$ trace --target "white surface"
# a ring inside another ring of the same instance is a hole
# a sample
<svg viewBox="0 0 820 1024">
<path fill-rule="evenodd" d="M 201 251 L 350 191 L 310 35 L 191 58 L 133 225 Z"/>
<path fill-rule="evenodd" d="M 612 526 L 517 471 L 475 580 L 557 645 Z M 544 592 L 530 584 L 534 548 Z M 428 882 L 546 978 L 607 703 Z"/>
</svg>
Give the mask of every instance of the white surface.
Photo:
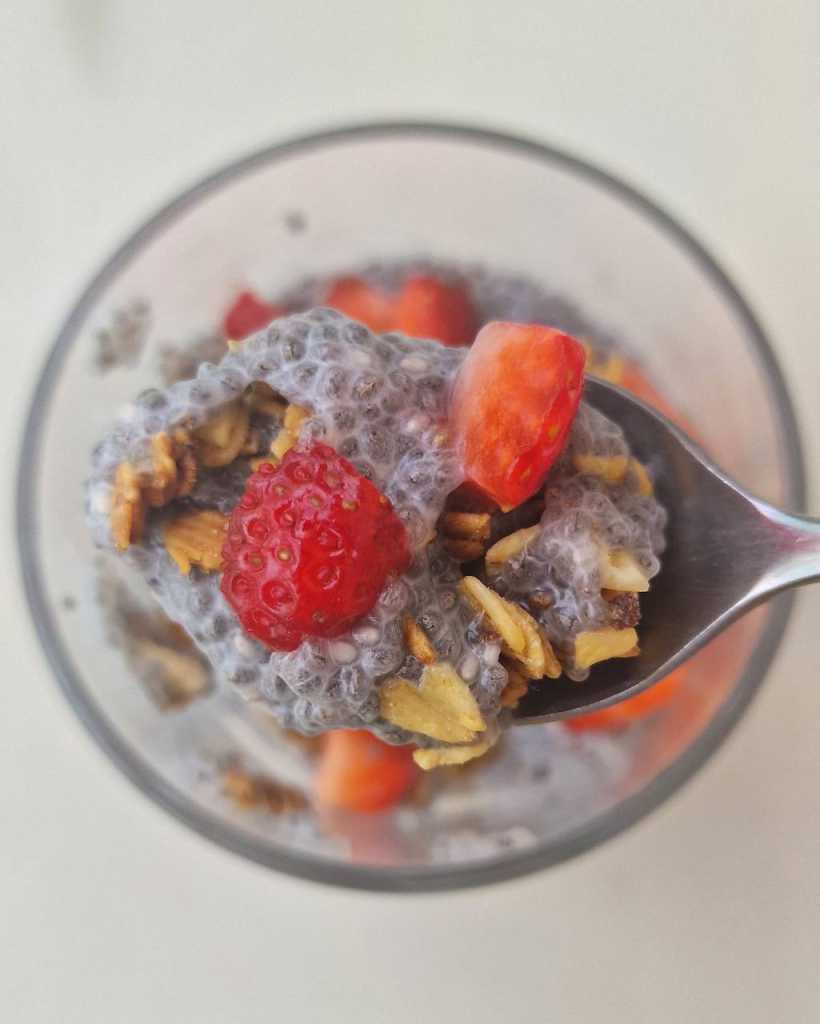
<svg viewBox="0 0 820 1024">
<path fill-rule="evenodd" d="M 412 899 L 336 892 L 273 876 L 222 852 L 173 823 L 112 770 L 64 705 L 36 648 L 14 575 L 10 468 L 4 477 L 5 584 L 0 588 L 4 665 L 0 763 L 0 1007 L 8 1022 L 107 1022 L 470 1021 L 791 1022 L 817 1020 L 820 997 L 816 952 L 820 931 L 820 700 L 819 589 L 805 595 L 769 685 L 723 750 L 677 798 L 631 832 L 557 871 L 486 891 Z M 623 1 L 610 7 L 595 0 L 498 4 L 473 0 L 416 0 L 411 4 L 243 3 L 7 0 L 0 10 L 3 56 L 0 66 L 0 285 L 4 373 L 0 402 L 5 459 L 12 464 L 28 391 L 59 319 L 92 270 L 135 222 L 178 188 L 235 153 L 296 131 L 374 115 L 422 115 L 477 120 L 532 133 L 600 161 L 650 191 L 696 231 L 734 273 L 778 344 L 816 468 L 820 434 L 820 290 L 820 135 L 818 128 L 820 8 L 815 0 Z"/>
</svg>

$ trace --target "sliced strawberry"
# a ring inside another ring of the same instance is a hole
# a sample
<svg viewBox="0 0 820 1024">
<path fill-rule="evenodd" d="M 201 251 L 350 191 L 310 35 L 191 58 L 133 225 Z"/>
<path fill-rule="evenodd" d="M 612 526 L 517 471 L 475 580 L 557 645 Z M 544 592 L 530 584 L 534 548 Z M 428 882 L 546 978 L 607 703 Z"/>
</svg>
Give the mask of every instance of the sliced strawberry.
<svg viewBox="0 0 820 1024">
<path fill-rule="evenodd" d="M 471 344 L 475 334 L 475 315 L 467 289 L 458 284 L 447 284 L 431 276 L 419 275 L 408 278 L 397 298 L 394 313 L 393 329 L 413 337 L 436 340 L 448 346 L 461 346 Z"/>
<path fill-rule="evenodd" d="M 640 694 L 603 709 L 568 719 L 564 724 L 574 731 L 612 731 L 622 729 L 667 704 L 679 690 L 687 674 L 688 666 L 684 665 Z"/>
<path fill-rule="evenodd" d="M 495 322 L 482 328 L 459 370 L 452 397 L 451 416 L 455 438 L 463 458 L 465 476 L 506 510 L 519 505 L 538 489 L 563 446 L 581 397 L 585 356 L 583 346 L 569 335 L 545 326 Z"/>
<path fill-rule="evenodd" d="M 418 770 L 412 758 L 412 746 L 397 747 L 386 744 L 367 731 L 337 730 L 326 734 L 314 785 L 317 802 L 323 807 L 368 813 L 385 810 L 400 800 L 416 779 Z"/>
<path fill-rule="evenodd" d="M 324 304 L 334 308 L 349 317 L 360 322 L 373 331 L 379 333 L 390 330 L 392 326 L 392 303 L 390 299 L 358 277 L 350 276 L 337 279 L 330 287 L 324 297 Z"/>
<path fill-rule="evenodd" d="M 235 341 L 240 341 L 259 330 L 267 326 L 272 320 L 285 314 L 286 310 L 282 305 L 270 304 L 261 299 L 253 292 L 247 290 L 240 293 L 234 301 L 224 318 L 223 325 L 223 331 L 226 338 Z"/>
</svg>

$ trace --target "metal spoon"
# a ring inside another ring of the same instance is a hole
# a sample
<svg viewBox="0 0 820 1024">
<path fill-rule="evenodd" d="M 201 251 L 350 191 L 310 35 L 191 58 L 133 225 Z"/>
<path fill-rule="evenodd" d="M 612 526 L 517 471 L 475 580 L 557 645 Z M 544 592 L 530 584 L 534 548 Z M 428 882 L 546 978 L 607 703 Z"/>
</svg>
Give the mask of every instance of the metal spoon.
<svg viewBox="0 0 820 1024">
<path fill-rule="evenodd" d="M 636 456 L 661 468 L 655 486 L 657 497 L 668 511 L 667 546 L 660 573 L 652 582 L 650 593 L 641 596 L 640 656 L 599 663 L 584 683 L 544 680 L 533 686 L 514 714 L 517 723 L 545 722 L 600 708 L 642 691 L 682 663 L 739 616 L 780 591 L 820 579 L 820 520 L 789 514 L 750 495 L 713 465 L 697 446 L 663 416 L 614 385 L 590 378 L 585 386 L 585 399 L 621 426 Z"/>
</svg>

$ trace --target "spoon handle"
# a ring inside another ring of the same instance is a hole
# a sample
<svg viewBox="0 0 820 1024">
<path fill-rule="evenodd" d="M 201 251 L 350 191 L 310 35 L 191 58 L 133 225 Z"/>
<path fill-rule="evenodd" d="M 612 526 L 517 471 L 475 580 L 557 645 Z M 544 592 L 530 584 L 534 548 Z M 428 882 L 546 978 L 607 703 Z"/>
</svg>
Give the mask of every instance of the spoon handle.
<svg viewBox="0 0 820 1024">
<path fill-rule="evenodd" d="M 770 564 L 758 583 L 756 598 L 761 599 L 788 588 L 815 581 L 820 581 L 820 519 L 787 513 L 763 502 L 757 501 L 755 503 L 768 525 L 767 541 L 770 546 Z"/>
</svg>

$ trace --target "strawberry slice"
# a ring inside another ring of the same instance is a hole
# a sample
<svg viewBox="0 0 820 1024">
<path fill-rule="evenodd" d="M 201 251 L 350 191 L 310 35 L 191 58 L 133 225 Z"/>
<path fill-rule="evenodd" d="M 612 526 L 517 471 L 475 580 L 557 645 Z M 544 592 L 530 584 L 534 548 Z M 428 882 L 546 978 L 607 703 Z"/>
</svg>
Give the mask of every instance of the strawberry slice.
<svg viewBox="0 0 820 1024">
<path fill-rule="evenodd" d="M 395 303 L 393 329 L 413 337 L 436 340 L 447 346 L 461 346 L 470 344 L 475 334 L 475 316 L 467 290 L 459 284 L 447 284 L 431 276 L 417 275 L 407 279 Z"/>
<path fill-rule="evenodd" d="M 392 326 L 392 303 L 390 299 L 358 277 L 349 276 L 337 279 L 326 292 L 323 301 L 325 305 L 332 307 L 349 317 L 360 322 L 377 334 L 390 330 Z"/>
<path fill-rule="evenodd" d="M 335 730 L 326 734 L 314 786 L 317 802 L 324 807 L 367 813 L 385 810 L 400 800 L 416 779 L 418 770 L 412 759 L 412 746 L 397 747 L 386 744 L 367 731 Z"/>
<path fill-rule="evenodd" d="M 611 731 L 623 729 L 668 703 L 678 691 L 686 678 L 688 666 L 684 665 L 638 695 L 597 711 L 567 719 L 564 724 L 575 732 L 595 731 Z"/>
<path fill-rule="evenodd" d="M 280 305 L 270 304 L 261 299 L 251 291 L 247 290 L 241 292 L 236 298 L 225 316 L 223 322 L 223 331 L 226 338 L 233 341 L 240 341 L 259 330 L 267 326 L 272 320 L 284 315 L 286 311 L 284 307 Z"/>
<path fill-rule="evenodd" d="M 520 504 L 538 489 L 563 446 L 582 393 L 585 352 L 579 341 L 551 327 L 494 321 L 482 328 L 459 370 L 452 397 L 451 416 L 455 439 L 462 454 L 465 476 L 506 511 Z"/>
</svg>

